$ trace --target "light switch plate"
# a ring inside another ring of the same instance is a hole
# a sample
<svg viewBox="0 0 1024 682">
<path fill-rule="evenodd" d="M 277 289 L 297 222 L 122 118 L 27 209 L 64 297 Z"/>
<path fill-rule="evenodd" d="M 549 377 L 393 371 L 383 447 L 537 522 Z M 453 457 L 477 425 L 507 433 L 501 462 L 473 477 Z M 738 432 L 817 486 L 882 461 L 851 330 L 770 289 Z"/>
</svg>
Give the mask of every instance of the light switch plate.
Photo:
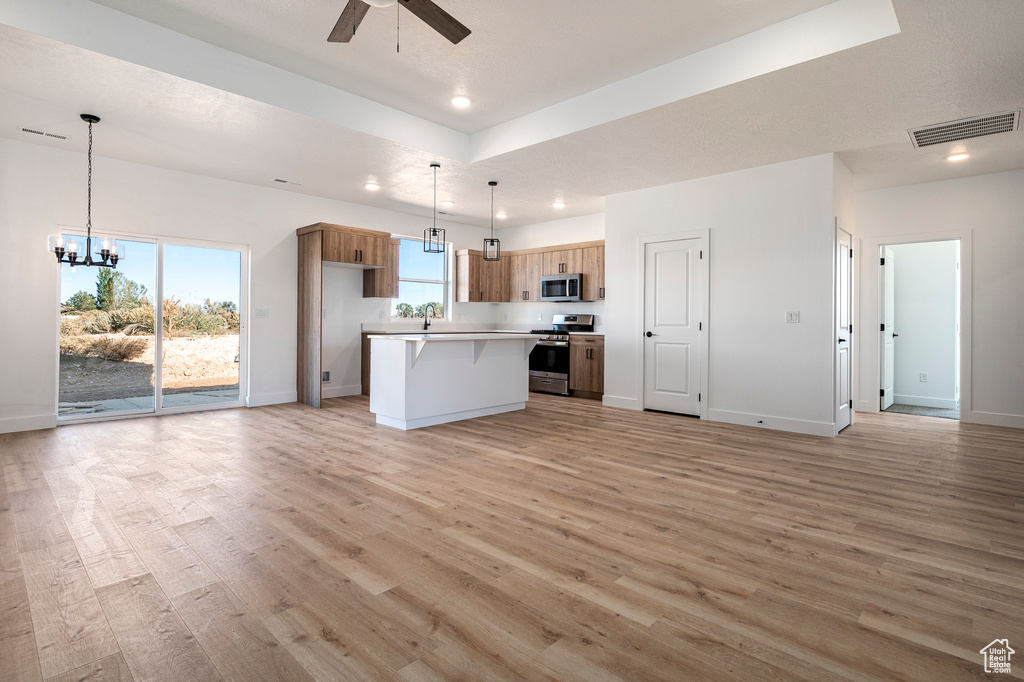
<svg viewBox="0 0 1024 682">
<path fill-rule="evenodd" d="M 269 318 L 269 308 L 262 308 L 258 307 L 254 309 L 254 318 Z"/>
<path fill-rule="evenodd" d="M 800 311 L 786 311 L 786 323 L 800 323 Z"/>
<path fill-rule="evenodd" d="M 924 372 L 920 373 L 920 382 L 928 382 L 928 373 Z"/>
</svg>

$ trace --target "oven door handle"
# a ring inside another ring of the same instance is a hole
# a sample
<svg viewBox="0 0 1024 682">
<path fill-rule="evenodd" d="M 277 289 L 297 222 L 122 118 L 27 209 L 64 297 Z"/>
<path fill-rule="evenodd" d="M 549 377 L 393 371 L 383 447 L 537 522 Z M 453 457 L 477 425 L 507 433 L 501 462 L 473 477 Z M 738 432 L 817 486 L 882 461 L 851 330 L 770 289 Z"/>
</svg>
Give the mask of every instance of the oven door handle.
<svg viewBox="0 0 1024 682">
<path fill-rule="evenodd" d="M 542 340 L 537 342 L 536 346 L 553 347 L 566 347 L 570 344 L 568 342 L 558 341 L 546 341 Z"/>
</svg>

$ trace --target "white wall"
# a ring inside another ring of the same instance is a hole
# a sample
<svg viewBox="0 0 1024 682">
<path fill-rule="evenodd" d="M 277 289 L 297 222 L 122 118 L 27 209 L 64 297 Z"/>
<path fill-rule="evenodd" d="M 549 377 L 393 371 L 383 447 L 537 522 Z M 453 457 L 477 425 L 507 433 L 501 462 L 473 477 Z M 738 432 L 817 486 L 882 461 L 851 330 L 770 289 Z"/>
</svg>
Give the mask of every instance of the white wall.
<svg viewBox="0 0 1024 682">
<path fill-rule="evenodd" d="M 425 218 L 284 191 L 228 182 L 99 157 L 94 159 L 93 220 L 95 229 L 247 244 L 251 247 L 250 307 L 269 307 L 269 319 L 250 319 L 250 393 L 252 405 L 295 400 L 296 315 L 296 228 L 323 221 L 414 236 L 422 234 Z M 0 273 L 0 316 L 6 331 L 0 337 L 0 432 L 54 426 L 56 408 L 58 267 L 52 254 L 46 251 L 47 236 L 59 225 L 82 226 L 85 218 L 85 158 L 83 154 L 0 138 L 0 240 L 8 257 Z M 460 225 L 442 224 L 458 249 L 478 244 L 486 231 Z M 472 320 L 472 310 L 460 314 Z"/>
<path fill-rule="evenodd" d="M 607 197 L 606 204 L 606 315 L 605 403 L 642 409 L 642 312 L 639 308 L 643 273 L 638 270 L 641 237 L 710 229 L 709 394 L 710 419 L 777 428 L 831 436 L 833 421 L 833 266 L 834 156 L 825 155 Z M 786 310 L 799 310 L 801 324 L 785 324 Z"/>
<path fill-rule="evenodd" d="M 1024 266 L 1020 260 L 1024 249 L 1024 170 L 939 182 L 855 193 L 858 235 L 868 244 L 899 237 L 926 239 L 935 234 L 964 233 L 970 236 L 969 244 L 962 244 L 961 270 L 971 275 L 963 290 L 965 308 L 970 296 L 971 328 L 961 330 L 971 369 L 970 386 L 965 375 L 961 381 L 961 420 L 1024 428 L 1024 371 L 1021 359 L 1024 335 Z M 861 397 L 858 409 L 877 410 L 878 366 L 877 313 L 877 301 L 862 297 L 858 316 L 863 320 L 858 337 L 861 352 L 860 371 Z M 865 285 L 877 280 L 877 260 L 867 253 L 857 274 Z"/>
<path fill-rule="evenodd" d="M 891 246 L 894 255 L 895 329 L 899 335 L 896 341 L 894 357 L 895 403 L 952 409 L 956 407 L 957 327 L 956 293 L 958 272 L 957 241 L 942 241 Z M 927 373 L 927 382 L 920 381 L 920 373 Z"/>
<path fill-rule="evenodd" d="M 595 214 L 497 230 L 495 235 L 500 239 L 502 250 L 515 250 L 533 248 L 539 248 L 564 244 L 601 240 L 605 239 L 605 214 Z"/>
</svg>

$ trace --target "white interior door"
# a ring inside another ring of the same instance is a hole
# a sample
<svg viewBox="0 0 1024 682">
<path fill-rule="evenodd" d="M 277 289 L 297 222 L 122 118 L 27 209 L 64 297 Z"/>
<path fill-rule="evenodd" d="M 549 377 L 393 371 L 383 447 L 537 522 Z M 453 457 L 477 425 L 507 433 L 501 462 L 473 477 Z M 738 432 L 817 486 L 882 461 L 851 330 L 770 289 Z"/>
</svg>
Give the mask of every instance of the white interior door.
<svg viewBox="0 0 1024 682">
<path fill-rule="evenodd" d="M 852 421 L 852 355 L 851 351 L 852 339 L 851 329 L 852 317 L 852 260 L 851 255 L 852 239 L 850 234 L 837 227 L 836 254 L 836 336 L 837 340 L 835 361 L 836 427 L 837 432 L 850 425 Z"/>
<path fill-rule="evenodd" d="M 645 253 L 644 408 L 699 416 L 701 371 L 702 298 L 700 294 L 702 258 L 700 238 L 647 243 Z"/>
<path fill-rule="evenodd" d="M 894 273 L 895 258 L 892 248 L 882 246 L 881 267 L 880 266 L 881 278 L 880 286 L 881 292 L 881 329 L 880 374 L 881 386 L 880 407 L 883 411 L 894 403 L 894 354 L 895 296 Z"/>
</svg>

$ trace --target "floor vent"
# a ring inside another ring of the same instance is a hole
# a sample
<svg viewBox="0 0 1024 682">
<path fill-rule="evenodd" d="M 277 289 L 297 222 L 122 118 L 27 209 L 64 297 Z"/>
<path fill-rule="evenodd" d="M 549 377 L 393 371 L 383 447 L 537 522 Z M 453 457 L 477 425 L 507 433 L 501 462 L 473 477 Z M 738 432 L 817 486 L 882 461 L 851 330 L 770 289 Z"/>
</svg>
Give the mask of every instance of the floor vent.
<svg viewBox="0 0 1024 682">
<path fill-rule="evenodd" d="M 19 131 L 60 140 L 67 140 L 67 136 L 61 134 L 44 131 L 38 129 L 22 126 Z"/>
<path fill-rule="evenodd" d="M 1010 111 L 965 119 L 908 130 L 914 147 L 918 148 L 995 134 L 1018 130 L 1021 110 L 1014 111 Z"/>
</svg>

